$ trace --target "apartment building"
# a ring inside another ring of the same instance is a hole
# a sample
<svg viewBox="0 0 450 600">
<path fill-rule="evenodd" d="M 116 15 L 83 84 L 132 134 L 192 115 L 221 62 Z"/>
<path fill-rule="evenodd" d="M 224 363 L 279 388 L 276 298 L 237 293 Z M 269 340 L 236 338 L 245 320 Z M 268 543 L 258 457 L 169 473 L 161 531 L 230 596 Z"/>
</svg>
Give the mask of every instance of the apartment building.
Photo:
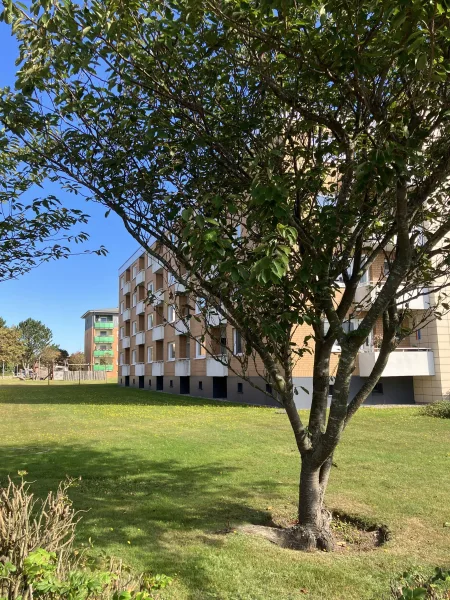
<svg viewBox="0 0 450 600">
<path fill-rule="evenodd" d="M 107 309 L 94 309 L 86 311 L 81 317 L 85 322 L 84 351 L 86 363 L 91 365 L 94 371 L 107 371 L 113 376 L 118 376 L 118 342 L 119 308 L 109 308 Z"/>
<path fill-rule="evenodd" d="M 200 319 L 182 319 L 189 311 L 200 314 L 196 299 L 189 299 L 185 288 L 156 260 L 140 249 L 119 268 L 120 293 L 119 338 L 119 384 L 151 390 L 271 406 L 275 401 L 264 392 L 271 392 L 270 387 L 259 375 L 263 365 L 249 364 L 247 375 L 260 389 L 255 389 L 250 383 L 235 375 L 232 368 L 235 358 L 224 359 L 227 347 L 233 349 L 233 354 L 240 354 L 242 342 L 239 332 L 231 327 L 221 315 L 214 311 L 208 317 L 213 339 L 202 342 L 200 336 L 204 333 Z M 430 402 L 450 393 L 450 317 L 445 317 L 440 321 L 431 323 L 402 342 L 397 350 L 392 353 L 381 379 L 366 402 L 368 404 L 404 404 Z M 386 262 L 380 257 L 362 277 L 355 300 L 359 303 L 359 309 L 348 322 L 349 329 L 356 327 L 364 315 L 364 304 L 373 301 L 387 271 Z M 351 386 L 351 396 L 361 387 L 376 361 L 382 326 L 380 320 L 359 354 Z M 305 354 L 294 366 L 293 374 L 297 392 L 295 399 L 298 408 L 309 408 L 312 388 L 313 354 Z M 401 298 L 399 303 L 407 304 L 413 315 L 419 315 L 436 301 L 432 293 L 426 293 L 416 298 L 410 294 Z M 311 330 L 306 324 L 297 329 L 294 339 L 300 345 Z M 333 352 L 331 373 L 336 371 L 341 349 L 336 345 Z M 145 302 L 149 291 L 155 299 L 151 305 Z"/>
</svg>

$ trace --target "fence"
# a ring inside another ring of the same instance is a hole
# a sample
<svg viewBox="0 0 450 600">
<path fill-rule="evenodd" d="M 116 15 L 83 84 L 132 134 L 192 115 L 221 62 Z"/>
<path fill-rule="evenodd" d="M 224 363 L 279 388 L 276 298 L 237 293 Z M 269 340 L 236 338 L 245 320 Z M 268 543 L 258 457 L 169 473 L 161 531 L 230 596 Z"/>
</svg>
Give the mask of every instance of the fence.
<svg viewBox="0 0 450 600">
<path fill-rule="evenodd" d="M 99 380 L 106 381 L 107 379 L 107 371 L 83 371 L 80 370 L 76 371 L 63 371 L 63 381 L 88 381 L 92 380 L 99 381 Z"/>
</svg>

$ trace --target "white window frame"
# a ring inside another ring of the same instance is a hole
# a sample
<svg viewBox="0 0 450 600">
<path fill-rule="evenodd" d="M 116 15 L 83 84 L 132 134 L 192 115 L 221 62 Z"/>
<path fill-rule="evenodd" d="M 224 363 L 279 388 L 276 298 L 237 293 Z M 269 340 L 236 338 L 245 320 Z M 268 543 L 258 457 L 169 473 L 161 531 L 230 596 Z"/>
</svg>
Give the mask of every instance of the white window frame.
<svg viewBox="0 0 450 600">
<path fill-rule="evenodd" d="M 138 272 L 138 268 L 137 265 L 133 265 L 132 270 L 132 279 L 135 279 Z"/>
<path fill-rule="evenodd" d="M 152 256 L 149 254 L 147 254 L 147 268 L 150 268 L 152 265 Z"/>
<path fill-rule="evenodd" d="M 153 361 L 153 346 L 148 346 L 147 349 L 147 363 L 152 363 Z"/>
<path fill-rule="evenodd" d="M 136 350 L 132 350 L 131 355 L 131 364 L 134 365 L 136 364 Z"/>
<path fill-rule="evenodd" d="M 167 360 L 170 361 L 175 361 L 176 357 L 176 351 L 175 342 L 169 342 L 167 345 Z"/>
<path fill-rule="evenodd" d="M 123 300 L 120 304 L 120 314 L 123 314 L 124 310 L 124 304 Z"/>
<path fill-rule="evenodd" d="M 123 337 L 124 332 L 124 328 L 122 327 L 120 327 L 119 334 L 120 340 L 122 340 L 124 336 Z"/>
<path fill-rule="evenodd" d="M 149 313 L 147 316 L 147 330 L 151 330 L 153 328 L 154 324 L 154 313 Z"/>
<path fill-rule="evenodd" d="M 137 331 L 137 321 L 133 321 L 132 324 L 132 334 L 133 336 L 136 335 Z"/>
<path fill-rule="evenodd" d="M 204 309 L 206 302 L 204 298 L 198 297 L 196 298 L 195 307 L 195 314 L 201 314 L 202 310 L 202 308 Z M 203 307 L 202 305 L 203 303 Z"/>
<path fill-rule="evenodd" d="M 132 296 L 132 306 L 133 308 L 136 307 L 137 303 L 137 294 L 135 291 Z"/>
<path fill-rule="evenodd" d="M 147 290 L 148 294 L 154 294 L 154 282 L 152 281 L 147 284 Z"/>
<path fill-rule="evenodd" d="M 125 284 L 125 280 L 124 276 L 122 276 L 120 281 L 121 283 L 121 288 L 122 290 Z"/>
<path fill-rule="evenodd" d="M 119 358 L 119 364 L 121 367 L 124 363 L 123 362 L 124 358 L 124 354 L 122 353 L 120 353 Z"/>
<path fill-rule="evenodd" d="M 168 285 L 172 285 L 176 283 L 176 279 L 175 275 L 171 272 L 169 272 L 168 275 Z"/>
<path fill-rule="evenodd" d="M 242 356 L 243 352 L 243 341 L 241 333 L 236 329 L 233 329 L 233 351 L 235 356 Z M 240 345 L 241 347 L 240 352 L 237 352 L 237 341 L 239 335 L 240 341 Z"/>
<path fill-rule="evenodd" d="M 201 338 L 195 338 L 195 358 L 198 359 L 205 359 L 206 357 L 206 351 L 200 339 Z"/>
<path fill-rule="evenodd" d="M 174 323 L 176 320 L 176 309 L 175 305 L 169 305 L 168 308 L 168 319 L 167 319 L 169 323 Z"/>
</svg>

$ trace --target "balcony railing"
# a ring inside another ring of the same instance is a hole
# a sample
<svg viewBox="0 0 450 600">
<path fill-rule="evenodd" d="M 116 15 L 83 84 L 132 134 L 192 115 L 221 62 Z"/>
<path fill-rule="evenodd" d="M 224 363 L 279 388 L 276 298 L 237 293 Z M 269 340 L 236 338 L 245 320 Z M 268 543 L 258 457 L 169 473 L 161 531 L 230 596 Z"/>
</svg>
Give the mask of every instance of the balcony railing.
<svg viewBox="0 0 450 600">
<path fill-rule="evenodd" d="M 130 365 L 123 365 L 120 367 L 121 371 L 121 375 L 124 376 L 129 376 L 130 374 Z"/>
<path fill-rule="evenodd" d="M 114 337 L 112 336 L 94 336 L 94 342 L 99 343 L 113 343 L 114 341 Z"/>
<path fill-rule="evenodd" d="M 163 340 L 164 338 L 164 328 L 163 324 L 158 326 L 154 326 L 152 330 L 152 340 L 154 341 Z"/>
<path fill-rule="evenodd" d="M 221 325 L 222 324 L 226 324 L 227 322 L 226 318 L 213 309 L 209 309 L 211 310 L 208 310 L 206 316 L 206 320 L 207 324 L 211 327 L 217 327 Z"/>
<path fill-rule="evenodd" d="M 152 263 L 152 272 L 155 273 L 162 272 L 163 268 L 163 264 L 155 258 L 153 256 Z"/>
<path fill-rule="evenodd" d="M 175 376 L 190 376 L 190 359 L 188 358 L 179 358 L 181 359 L 176 359 L 175 366 Z"/>
<path fill-rule="evenodd" d="M 101 357 L 105 356 L 108 357 L 112 357 L 113 355 L 113 350 L 94 350 L 93 354 L 95 358 L 96 357 Z"/>
<path fill-rule="evenodd" d="M 112 322 L 104 322 L 96 321 L 94 324 L 94 328 L 97 329 L 113 329 L 114 327 L 114 323 Z"/>
<path fill-rule="evenodd" d="M 189 329 L 189 324 L 190 322 L 186 320 L 181 319 L 177 321 L 176 321 L 174 325 L 173 326 L 175 330 L 175 335 L 185 335 L 188 333 Z"/>
<path fill-rule="evenodd" d="M 175 282 L 174 287 L 175 294 L 183 294 L 186 292 L 186 288 L 185 285 L 179 282 Z"/>
<path fill-rule="evenodd" d="M 122 349 L 125 349 L 130 347 L 130 337 L 128 336 L 124 337 L 123 338 L 121 341 L 122 343 Z"/>
<path fill-rule="evenodd" d="M 404 294 L 397 299 L 397 306 L 404 308 L 407 306 L 410 310 L 427 310 L 430 306 L 430 302 L 428 290 L 429 289 L 425 288 L 422 290 L 412 290 Z M 361 310 L 367 308 L 374 302 L 384 285 L 385 282 L 375 281 L 364 283 L 359 285 L 355 293 L 355 302 L 361 306 Z M 404 286 L 398 290 L 401 292 L 401 290 Z"/>
<path fill-rule="evenodd" d="M 145 364 L 143 363 L 136 363 L 134 369 L 135 367 L 135 376 L 141 376 L 145 375 Z"/>
<path fill-rule="evenodd" d="M 152 302 L 153 306 L 157 306 L 163 303 L 164 301 L 164 289 L 160 289 L 153 293 L 153 300 Z"/>
<path fill-rule="evenodd" d="M 106 371 L 110 372 L 113 371 L 113 365 L 94 365 L 93 368 L 94 371 Z"/>
<path fill-rule="evenodd" d="M 152 367 L 152 376 L 160 376 L 164 375 L 164 361 L 155 361 L 151 363 Z"/>
<path fill-rule="evenodd" d="M 223 377 L 228 375 L 228 366 L 224 365 L 223 362 L 227 362 L 227 355 L 218 355 L 217 358 L 213 357 L 207 357 L 206 362 L 206 372 L 207 376 L 216 377 Z"/>
<path fill-rule="evenodd" d="M 434 361 L 434 354 L 430 349 L 424 348 L 398 348 L 390 354 L 387 364 L 381 376 L 384 377 L 409 376 L 430 376 L 435 374 Z M 361 377 L 368 377 L 371 373 L 379 354 L 379 350 L 374 349 L 359 353 L 359 373 Z"/>
<path fill-rule="evenodd" d="M 136 313 L 137 315 L 145 313 L 145 302 L 143 301 L 139 301 L 136 306 Z"/>
<path fill-rule="evenodd" d="M 130 320 L 131 316 L 131 310 L 128 308 L 129 309 L 125 309 L 122 316 L 123 316 L 123 321 L 127 321 Z"/>
<path fill-rule="evenodd" d="M 140 285 L 145 283 L 145 270 L 142 270 L 138 272 L 136 276 L 136 285 Z"/>
<path fill-rule="evenodd" d="M 129 281 L 125 283 L 123 288 L 122 289 L 123 294 L 125 295 L 130 294 L 131 290 L 131 282 Z"/>
<path fill-rule="evenodd" d="M 136 345 L 140 345 L 145 344 L 145 333 L 143 330 L 142 332 L 138 332 L 136 335 L 136 339 L 135 341 Z"/>
</svg>

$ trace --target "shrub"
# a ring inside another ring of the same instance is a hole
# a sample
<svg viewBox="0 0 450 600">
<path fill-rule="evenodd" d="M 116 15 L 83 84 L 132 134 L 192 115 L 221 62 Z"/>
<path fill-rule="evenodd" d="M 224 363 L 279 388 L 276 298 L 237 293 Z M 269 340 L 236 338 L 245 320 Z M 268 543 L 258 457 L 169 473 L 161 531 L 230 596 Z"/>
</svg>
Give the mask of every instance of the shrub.
<svg viewBox="0 0 450 600">
<path fill-rule="evenodd" d="M 71 505 L 67 492 L 73 481 L 69 480 L 60 484 L 56 493 L 50 492 L 44 500 L 35 500 L 26 482 L 17 485 L 9 479 L 8 487 L 0 489 L 0 600 L 104 600 L 145 600 L 155 597 L 151 594 L 169 585 L 172 579 L 164 575 L 136 574 L 119 559 L 108 557 L 90 557 L 87 553 L 74 550 L 75 529 L 80 517 Z"/>
<path fill-rule="evenodd" d="M 411 570 L 404 573 L 392 587 L 392 598 L 399 600 L 445 600 L 450 598 L 450 570 L 445 570 L 441 568 L 436 568 L 433 574 L 430 575 L 419 569 Z"/>
<path fill-rule="evenodd" d="M 440 418 L 450 418 L 450 400 L 442 400 L 430 404 L 424 405 L 420 410 L 420 414 Z"/>
</svg>

